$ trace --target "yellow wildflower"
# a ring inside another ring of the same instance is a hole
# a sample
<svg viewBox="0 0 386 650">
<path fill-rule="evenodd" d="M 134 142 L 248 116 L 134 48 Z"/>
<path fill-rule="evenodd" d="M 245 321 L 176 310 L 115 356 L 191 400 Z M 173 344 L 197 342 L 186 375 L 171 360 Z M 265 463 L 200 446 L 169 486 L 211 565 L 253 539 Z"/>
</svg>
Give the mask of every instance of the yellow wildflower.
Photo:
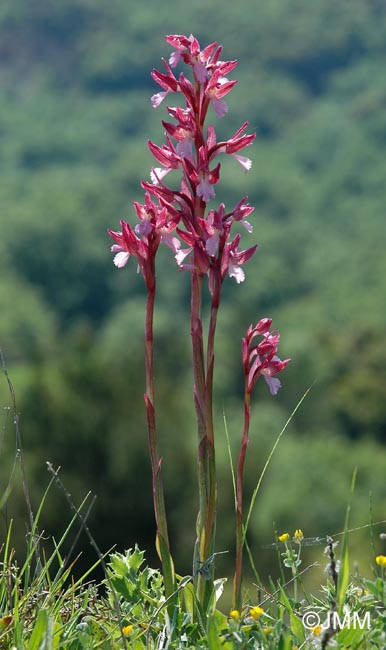
<svg viewBox="0 0 386 650">
<path fill-rule="evenodd" d="M 382 568 L 386 568 L 386 556 L 382 555 L 380 555 L 375 558 L 376 564 L 380 566 Z"/>
<path fill-rule="evenodd" d="M 240 619 L 240 613 L 239 611 L 235 609 L 230 612 L 230 618 L 238 622 Z"/>
<path fill-rule="evenodd" d="M 290 536 L 288 533 L 282 533 L 278 538 L 279 541 L 281 542 L 285 542 L 289 540 Z"/>
<path fill-rule="evenodd" d="M 133 629 L 133 625 L 127 625 L 122 628 L 122 632 L 125 637 L 129 636 L 131 633 Z"/>
<path fill-rule="evenodd" d="M 321 633 L 323 629 L 321 624 L 319 624 L 309 630 L 316 636 L 320 636 Z"/>
<path fill-rule="evenodd" d="M 304 535 L 302 530 L 300 529 L 296 529 L 293 537 L 294 541 L 299 542 L 300 542 L 304 539 Z"/>
<path fill-rule="evenodd" d="M 258 606 L 256 606 L 251 608 L 249 613 L 252 618 L 257 622 L 264 613 L 264 610 L 260 607 Z"/>
</svg>

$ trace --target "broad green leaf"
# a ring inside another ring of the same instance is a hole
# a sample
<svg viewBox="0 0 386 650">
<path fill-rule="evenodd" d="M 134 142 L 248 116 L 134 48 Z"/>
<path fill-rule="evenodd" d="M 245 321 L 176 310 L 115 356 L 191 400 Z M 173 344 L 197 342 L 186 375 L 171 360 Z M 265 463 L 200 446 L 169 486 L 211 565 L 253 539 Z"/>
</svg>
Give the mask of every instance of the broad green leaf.
<svg viewBox="0 0 386 650">
<path fill-rule="evenodd" d="M 291 624 L 291 628 L 293 632 L 296 636 L 299 642 L 302 643 L 305 641 L 305 637 L 304 628 L 303 624 L 300 618 L 293 613 L 291 613 L 290 618 Z"/>
<path fill-rule="evenodd" d="M 191 621 L 194 622 L 195 618 L 195 609 L 196 597 L 194 587 L 190 581 L 183 589 L 180 593 L 181 593 L 181 598 L 183 602 L 183 608 L 191 617 Z"/>
<path fill-rule="evenodd" d="M 220 612 L 216 611 L 214 614 L 209 617 L 208 624 L 208 629 L 207 633 L 208 637 L 208 642 L 209 650 L 233 650 L 233 643 L 225 642 L 221 635 L 221 630 L 226 627 L 226 617 Z"/>
</svg>

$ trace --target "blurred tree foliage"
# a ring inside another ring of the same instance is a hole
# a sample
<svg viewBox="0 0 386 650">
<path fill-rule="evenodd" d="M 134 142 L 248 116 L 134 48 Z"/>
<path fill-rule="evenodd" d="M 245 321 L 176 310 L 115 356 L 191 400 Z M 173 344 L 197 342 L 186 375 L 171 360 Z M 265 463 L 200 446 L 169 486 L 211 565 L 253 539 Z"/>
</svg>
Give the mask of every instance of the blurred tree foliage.
<svg viewBox="0 0 386 650">
<path fill-rule="evenodd" d="M 232 492 L 222 416 L 224 408 L 235 453 L 241 429 L 240 339 L 249 323 L 269 314 L 282 334 L 282 354 L 294 358 L 283 378 L 284 388 L 274 401 L 261 385 L 255 402 L 255 432 L 248 461 L 251 493 L 276 436 L 301 395 L 316 378 L 317 383 L 295 418 L 263 485 L 251 531 L 256 544 L 271 538 L 272 523 L 318 535 L 341 530 L 352 469 L 359 465 L 358 522 L 367 522 L 367 492 L 374 490 L 374 518 L 383 518 L 386 406 L 385 296 L 386 292 L 386 87 L 383 79 L 386 50 L 386 5 L 380 1 L 273 0 L 265 3 L 243 0 L 230 5 L 219 0 L 188 2 L 121 0 L 107 3 L 102 0 L 5 0 L 0 7 L 0 227 L 0 343 L 16 388 L 32 492 L 36 503 L 46 483 L 44 461 L 62 466 L 63 477 L 78 503 L 89 489 L 99 495 L 91 521 L 101 547 L 127 547 L 137 541 L 151 549 L 154 533 L 143 399 L 143 287 L 133 265 L 121 272 L 113 268 L 105 227 L 117 228 L 120 217 L 134 219 L 130 201 L 143 199 L 139 185 L 152 164 L 145 140 L 162 141 L 162 107 L 156 114 L 148 101 L 155 88 L 149 73 L 168 53 L 163 34 L 193 32 L 203 44 L 216 40 L 224 44 L 224 58 L 239 58 L 238 84 L 229 99 L 230 113 L 217 129 L 227 137 L 247 118 L 257 133 L 252 171 L 245 177 L 231 163 L 225 164 L 218 199 L 234 204 L 246 193 L 256 209 L 252 222 L 260 250 L 246 268 L 247 282 L 239 288 L 230 281 L 225 290 L 217 346 L 218 454 L 220 470 L 219 507 L 223 526 L 219 527 L 219 547 L 232 549 Z M 156 315 L 157 357 L 157 393 L 168 502 L 179 563 L 189 569 L 196 507 L 194 418 L 190 399 L 191 391 L 187 276 L 177 273 L 171 256 L 163 250 L 159 263 L 159 296 Z M 1 490 L 5 490 L 15 456 L 10 419 L 4 423 L 0 458 Z M 46 507 L 47 528 L 58 533 L 64 526 L 60 494 Z M 5 519 L 22 509 L 21 491 L 16 486 L 3 507 Z M 10 404 L 5 385 L 1 384 L 1 406 Z"/>
</svg>

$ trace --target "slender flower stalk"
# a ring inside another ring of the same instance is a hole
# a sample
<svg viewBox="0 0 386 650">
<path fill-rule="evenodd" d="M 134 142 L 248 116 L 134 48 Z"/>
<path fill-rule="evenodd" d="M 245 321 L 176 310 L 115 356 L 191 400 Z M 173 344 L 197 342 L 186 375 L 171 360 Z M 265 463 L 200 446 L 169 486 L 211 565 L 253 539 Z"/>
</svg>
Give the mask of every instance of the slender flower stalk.
<svg viewBox="0 0 386 650">
<path fill-rule="evenodd" d="M 159 546 L 163 542 L 170 553 L 170 548 L 163 485 L 161 469 L 162 469 L 162 460 L 159 456 L 158 447 L 158 438 L 156 426 L 154 388 L 154 346 L 153 327 L 156 286 L 154 273 L 154 283 L 148 289 L 146 308 L 145 343 L 145 359 L 146 392 L 144 396 L 146 408 L 150 454 L 152 474 L 152 484 L 154 509 L 157 528 L 157 537 L 162 539 L 157 540 Z M 162 560 L 162 552 L 159 550 L 160 556 Z"/>
<path fill-rule="evenodd" d="M 175 583 L 173 562 L 171 557 L 162 477 L 162 460 L 159 455 L 155 410 L 154 383 L 154 347 L 153 326 L 156 289 L 155 259 L 163 233 L 167 233 L 173 226 L 173 221 L 163 207 L 154 205 L 148 193 L 145 198 L 145 204 L 134 204 L 140 222 L 134 231 L 126 222 L 121 221 L 122 232 L 107 231 L 116 243 L 112 247 L 112 251 L 116 253 L 114 263 L 119 267 L 125 266 L 131 256 L 137 257 L 138 267 L 143 275 L 147 289 L 147 295 L 145 325 L 145 363 L 146 391 L 144 395 L 146 409 L 150 458 L 151 462 L 153 502 L 157 530 L 156 539 L 156 547 L 162 563 L 166 597 L 171 596 L 175 590 Z"/>
<path fill-rule="evenodd" d="M 210 407 L 208 412 L 208 390 L 205 363 L 201 314 L 202 308 L 202 275 L 194 271 L 192 275 L 191 310 L 191 328 L 193 355 L 194 377 L 194 397 L 197 421 L 198 439 L 198 456 L 197 461 L 199 496 L 199 511 L 197 519 L 197 537 L 194 560 L 194 569 L 196 573 L 196 589 L 198 597 L 201 603 L 206 604 L 210 595 L 211 585 L 204 575 L 196 570 L 202 565 L 214 551 L 217 489 L 216 484 L 215 450 L 213 428 L 213 418 L 210 399 Z M 210 423 L 212 428 L 210 433 Z"/>
<path fill-rule="evenodd" d="M 216 477 L 215 444 L 213 413 L 213 386 L 214 364 L 214 347 L 218 308 L 218 304 L 212 299 L 211 313 L 208 332 L 205 383 L 205 401 L 206 435 L 202 442 L 202 449 L 199 448 L 199 475 L 203 475 L 202 488 L 207 494 L 207 507 L 205 511 L 205 525 L 202 531 L 197 533 L 203 535 L 205 542 L 200 549 L 200 557 L 207 558 L 214 553 L 215 545 L 217 492 Z M 199 573 L 197 590 L 201 602 L 205 602 L 205 591 L 210 597 L 210 584 Z"/>
<path fill-rule="evenodd" d="M 145 360 L 146 392 L 144 397 L 146 407 L 149 441 L 149 445 L 152 473 L 153 495 L 154 507 L 157 529 L 169 548 L 169 542 L 162 482 L 161 475 L 161 468 L 162 462 L 159 457 L 158 448 L 158 439 L 156 427 L 154 389 L 154 348 L 153 327 L 155 296 L 156 285 L 154 280 L 154 285 L 148 288 L 146 311 L 145 338 Z"/>
<path fill-rule="evenodd" d="M 214 368 L 215 356 L 214 352 L 215 336 L 217 323 L 218 307 L 212 301 L 208 335 L 206 363 L 206 411 L 208 435 L 209 442 L 214 446 L 214 433 L 213 410 L 213 388 Z"/>
<path fill-rule="evenodd" d="M 154 390 L 154 343 L 153 330 L 155 295 L 156 286 L 154 273 L 154 284 L 148 288 L 146 308 L 145 343 L 145 351 L 146 361 L 145 365 L 146 383 L 146 392 L 144 396 L 146 408 L 150 457 L 151 461 L 152 479 L 153 503 L 157 529 L 156 542 L 157 551 L 162 563 L 166 597 L 170 597 L 174 592 L 176 587 L 175 582 L 173 561 L 171 556 L 166 512 L 162 474 L 162 460 L 159 456 L 158 447 L 158 438 L 156 426 Z M 154 266 L 154 258 L 152 261 Z"/>
<path fill-rule="evenodd" d="M 241 599 L 242 575 L 244 535 L 243 526 L 243 484 L 244 466 L 247 447 L 249 443 L 249 433 L 251 409 L 250 404 L 251 395 L 247 386 L 248 383 L 246 378 L 245 383 L 244 408 L 244 424 L 242 438 L 237 466 L 236 481 L 236 550 L 235 566 L 234 587 L 234 602 L 233 604 L 235 609 L 241 609 L 242 604 Z"/>
<path fill-rule="evenodd" d="M 203 337 L 201 313 L 202 307 L 202 275 L 194 271 L 191 276 L 191 333 L 193 357 L 193 363 L 194 385 L 193 390 L 197 424 L 198 442 L 198 455 L 197 462 L 199 497 L 199 511 L 197 519 L 197 537 L 194 561 L 197 569 L 201 560 L 205 553 L 205 523 L 208 511 L 208 493 L 206 463 L 206 423 L 205 400 L 205 373 L 204 358 Z M 196 584 L 200 575 L 197 574 Z"/>
<path fill-rule="evenodd" d="M 242 341 L 242 357 L 245 381 L 244 396 L 244 425 L 237 466 L 236 485 L 236 547 L 233 608 L 239 610 L 242 605 L 242 592 L 243 550 L 245 538 L 243 523 L 243 484 L 246 453 L 250 440 L 249 434 L 251 417 L 251 395 L 259 377 L 263 376 L 268 385 L 272 395 L 276 395 L 281 386 L 280 380 L 273 376 L 284 370 L 290 359 L 282 360 L 276 355 L 280 338 L 279 332 L 269 331 L 273 320 L 269 318 L 262 318 L 255 327 L 249 327 Z M 261 340 L 257 345 L 254 341 L 257 336 L 261 336 Z"/>
</svg>

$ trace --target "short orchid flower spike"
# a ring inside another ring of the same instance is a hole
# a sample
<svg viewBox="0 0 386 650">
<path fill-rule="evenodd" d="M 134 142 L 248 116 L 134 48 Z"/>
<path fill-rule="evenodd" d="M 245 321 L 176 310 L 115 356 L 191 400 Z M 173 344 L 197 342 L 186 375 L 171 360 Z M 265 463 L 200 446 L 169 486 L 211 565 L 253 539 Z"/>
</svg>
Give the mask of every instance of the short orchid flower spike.
<svg viewBox="0 0 386 650">
<path fill-rule="evenodd" d="M 246 377 L 248 393 L 252 393 L 254 387 L 259 377 L 262 376 L 266 382 L 272 395 L 276 395 L 281 387 L 281 381 L 275 376 L 283 370 L 292 359 L 281 360 L 277 355 L 278 348 L 280 337 L 280 333 L 270 331 L 272 320 L 268 318 L 264 318 L 259 321 L 255 327 L 250 326 L 247 331 L 246 335 L 242 341 L 242 353 L 244 372 Z M 258 344 L 254 340 L 258 335 L 262 338 Z"/>
</svg>

